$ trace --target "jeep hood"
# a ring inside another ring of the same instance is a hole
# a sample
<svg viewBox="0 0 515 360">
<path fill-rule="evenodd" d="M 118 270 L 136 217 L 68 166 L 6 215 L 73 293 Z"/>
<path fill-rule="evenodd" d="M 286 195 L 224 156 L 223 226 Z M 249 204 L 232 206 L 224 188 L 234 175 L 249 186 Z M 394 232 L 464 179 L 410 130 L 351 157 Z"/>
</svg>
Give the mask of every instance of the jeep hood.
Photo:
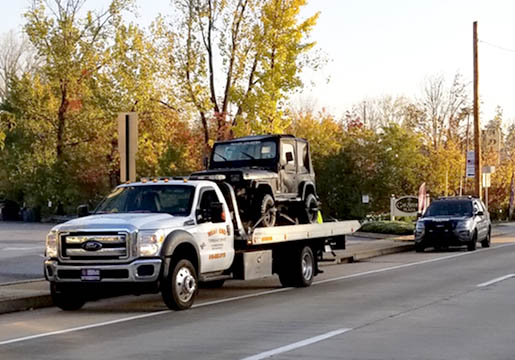
<svg viewBox="0 0 515 360">
<path fill-rule="evenodd" d="M 92 215 L 68 221 L 68 222 L 55 226 L 52 230 L 57 230 L 61 232 L 66 231 L 83 231 L 114 230 L 124 230 L 131 231 L 147 229 L 169 228 L 182 226 L 187 219 L 186 217 L 177 217 L 164 213 L 117 213 L 115 214 L 104 214 Z"/>
</svg>

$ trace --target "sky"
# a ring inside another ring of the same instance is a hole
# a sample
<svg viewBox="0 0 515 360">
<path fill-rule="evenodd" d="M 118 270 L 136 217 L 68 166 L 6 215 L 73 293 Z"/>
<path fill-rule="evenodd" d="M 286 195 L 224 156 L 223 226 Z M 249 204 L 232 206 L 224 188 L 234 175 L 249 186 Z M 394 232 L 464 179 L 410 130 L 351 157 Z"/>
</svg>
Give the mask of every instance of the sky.
<svg viewBox="0 0 515 360">
<path fill-rule="evenodd" d="M 449 85 L 456 73 L 460 73 L 465 81 L 470 84 L 470 95 L 472 99 L 473 59 L 472 23 L 478 21 L 479 53 L 479 81 L 481 120 L 483 125 L 494 116 L 496 105 L 503 108 L 505 125 L 515 120 L 515 1 L 511 0 L 310 0 L 302 12 L 303 18 L 320 11 L 320 16 L 311 38 L 329 61 L 322 70 L 315 72 L 307 71 L 302 75 L 306 85 L 299 98 L 314 103 L 319 108 L 324 108 L 338 118 L 354 104 L 370 99 L 386 96 L 403 96 L 415 100 L 421 98 L 424 84 L 430 77 L 443 75 Z M 0 26 L 0 35 L 12 29 L 20 30 L 23 23 L 23 12 L 30 2 L 23 0 L 0 0 L 2 11 Z M 129 19 L 147 27 L 157 14 L 171 14 L 170 0 L 136 0 L 138 7 L 138 15 Z M 109 0 L 88 0 L 85 7 L 98 10 L 107 8 Z"/>
</svg>

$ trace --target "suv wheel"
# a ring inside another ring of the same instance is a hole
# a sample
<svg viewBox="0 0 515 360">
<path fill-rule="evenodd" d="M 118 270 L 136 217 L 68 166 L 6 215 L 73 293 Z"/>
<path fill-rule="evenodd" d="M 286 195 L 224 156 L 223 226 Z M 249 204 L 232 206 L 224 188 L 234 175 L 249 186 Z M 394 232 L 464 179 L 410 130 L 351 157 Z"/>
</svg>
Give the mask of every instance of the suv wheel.
<svg viewBox="0 0 515 360">
<path fill-rule="evenodd" d="M 487 234 L 486 238 L 482 241 L 481 240 L 481 244 L 483 248 L 487 248 L 490 247 L 491 241 L 491 230 L 489 229 L 487 233 Z"/>
<path fill-rule="evenodd" d="M 477 240 L 477 231 L 475 231 L 473 237 L 471 241 L 467 246 L 468 251 L 472 251 L 476 250 Z"/>
<path fill-rule="evenodd" d="M 259 204 L 259 212 L 256 221 L 260 221 L 258 225 L 262 227 L 271 227 L 275 225 L 276 219 L 276 214 L 275 203 L 273 197 L 269 194 L 264 194 Z"/>
<path fill-rule="evenodd" d="M 317 221 L 319 206 L 319 204 L 314 194 L 313 193 L 309 193 L 306 197 L 304 203 L 304 222 L 307 223 L 316 223 Z"/>
</svg>

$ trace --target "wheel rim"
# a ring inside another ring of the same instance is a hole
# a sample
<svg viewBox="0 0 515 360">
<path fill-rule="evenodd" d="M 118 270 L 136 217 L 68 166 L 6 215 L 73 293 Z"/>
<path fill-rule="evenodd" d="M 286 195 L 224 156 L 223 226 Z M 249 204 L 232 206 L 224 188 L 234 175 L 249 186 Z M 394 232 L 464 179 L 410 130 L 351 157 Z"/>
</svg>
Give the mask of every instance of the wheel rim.
<svg viewBox="0 0 515 360">
<path fill-rule="evenodd" d="M 306 208 L 306 210 L 309 222 L 312 223 L 316 221 L 317 217 L 318 206 L 315 198 L 311 196 L 312 197 L 309 197 Z"/>
<path fill-rule="evenodd" d="M 196 289 L 196 281 L 190 270 L 186 267 L 181 267 L 178 272 L 176 277 L 174 287 L 175 285 L 176 292 L 181 302 L 188 302 L 193 296 Z"/>
<path fill-rule="evenodd" d="M 312 276 L 313 272 L 313 262 L 311 257 L 309 253 L 305 253 L 303 256 L 302 261 L 302 270 L 303 278 L 306 280 L 310 280 Z"/>
<path fill-rule="evenodd" d="M 274 207 L 273 200 L 269 199 L 265 204 L 265 206 L 263 216 L 263 224 L 266 226 L 272 226 L 275 222 L 275 213 L 273 207 Z"/>
</svg>

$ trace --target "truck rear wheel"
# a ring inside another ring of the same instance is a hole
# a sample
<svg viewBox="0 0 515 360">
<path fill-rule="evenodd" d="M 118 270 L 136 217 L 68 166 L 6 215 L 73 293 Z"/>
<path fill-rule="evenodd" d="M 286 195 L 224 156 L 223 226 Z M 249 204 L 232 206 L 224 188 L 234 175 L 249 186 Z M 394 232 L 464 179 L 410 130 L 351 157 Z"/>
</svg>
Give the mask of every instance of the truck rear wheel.
<svg viewBox="0 0 515 360">
<path fill-rule="evenodd" d="M 86 301 L 83 294 L 75 290 L 64 287 L 52 282 L 50 285 L 50 289 L 51 297 L 55 306 L 65 311 L 73 311 L 81 309 L 84 305 Z"/>
<path fill-rule="evenodd" d="M 172 262 L 170 268 L 168 275 L 164 280 L 161 291 L 163 300 L 168 307 L 173 310 L 184 310 L 190 308 L 198 291 L 198 282 L 195 268 L 189 260 L 185 259 L 182 259 L 177 262 Z"/>
<path fill-rule="evenodd" d="M 306 287 L 310 286 L 313 280 L 316 265 L 312 250 L 309 246 L 305 246 L 294 252 L 296 253 L 290 261 L 282 261 L 283 264 L 279 272 L 279 277 L 281 284 L 285 287 Z"/>
</svg>

